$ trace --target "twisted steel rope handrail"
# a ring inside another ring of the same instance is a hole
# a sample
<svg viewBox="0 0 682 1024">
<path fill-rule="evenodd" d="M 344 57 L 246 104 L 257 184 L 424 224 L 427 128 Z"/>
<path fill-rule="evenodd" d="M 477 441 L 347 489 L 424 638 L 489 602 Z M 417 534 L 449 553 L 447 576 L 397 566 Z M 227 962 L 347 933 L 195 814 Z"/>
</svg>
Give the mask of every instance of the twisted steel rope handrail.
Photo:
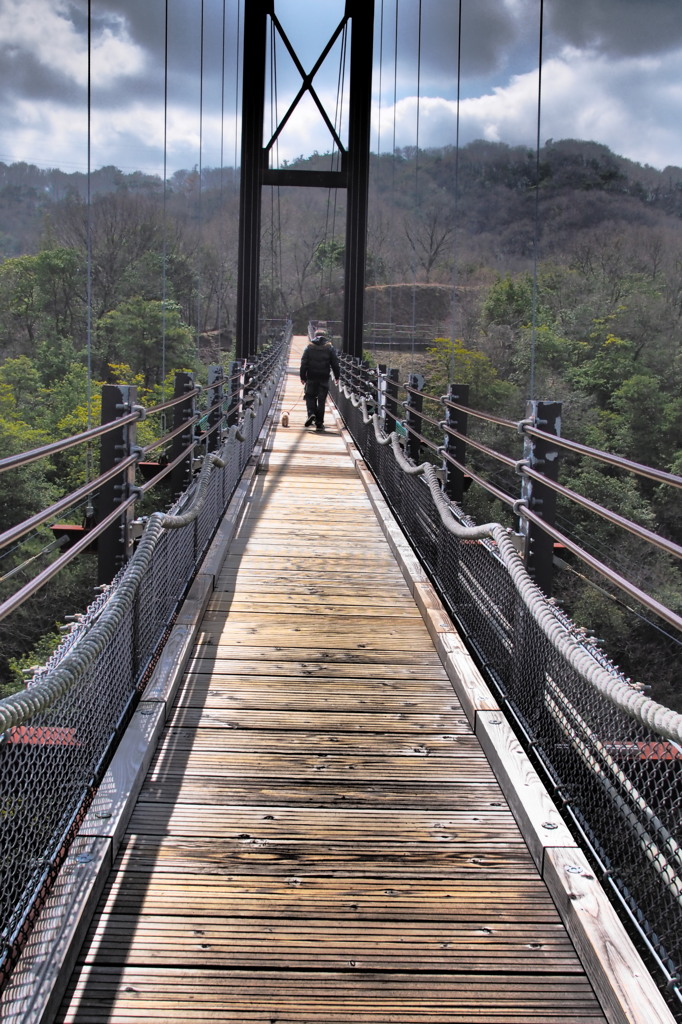
<svg viewBox="0 0 682 1024">
<path fill-rule="evenodd" d="M 378 413 L 370 414 L 365 398 L 355 402 L 347 388 L 343 387 L 344 396 L 361 410 L 365 425 L 372 423 L 377 443 L 383 446 L 390 445 L 399 468 L 408 475 L 423 475 L 444 527 L 461 540 L 493 540 L 516 589 L 539 627 L 555 648 L 581 677 L 613 704 L 648 728 L 674 742 L 682 745 L 682 715 L 660 704 L 636 690 L 623 680 L 616 678 L 571 634 L 557 617 L 547 598 L 529 575 L 512 539 L 512 531 L 499 523 L 493 522 L 470 527 L 459 524 L 441 487 L 435 468 L 430 463 L 414 464 L 405 458 L 398 433 L 394 432 L 386 435 L 383 431 Z"/>
</svg>

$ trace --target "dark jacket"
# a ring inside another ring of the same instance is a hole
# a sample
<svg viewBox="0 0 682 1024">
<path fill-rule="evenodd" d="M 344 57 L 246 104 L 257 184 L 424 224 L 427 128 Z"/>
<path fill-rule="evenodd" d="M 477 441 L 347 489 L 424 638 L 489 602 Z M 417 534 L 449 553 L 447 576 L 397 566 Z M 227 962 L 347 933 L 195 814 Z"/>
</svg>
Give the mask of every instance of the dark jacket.
<svg viewBox="0 0 682 1024">
<path fill-rule="evenodd" d="M 300 378 L 303 383 L 309 380 L 322 381 L 327 382 L 331 371 L 334 375 L 335 380 L 339 379 L 340 369 L 337 353 L 333 347 L 325 343 L 325 339 L 320 339 L 309 344 L 303 352 L 300 367 Z"/>
</svg>

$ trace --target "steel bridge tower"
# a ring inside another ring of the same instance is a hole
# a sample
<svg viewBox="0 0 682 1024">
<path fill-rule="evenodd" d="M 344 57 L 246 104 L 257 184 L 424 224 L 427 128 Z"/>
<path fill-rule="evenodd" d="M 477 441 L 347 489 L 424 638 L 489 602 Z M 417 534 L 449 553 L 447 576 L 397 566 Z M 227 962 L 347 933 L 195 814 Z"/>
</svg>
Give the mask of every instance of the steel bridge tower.
<svg viewBox="0 0 682 1024">
<path fill-rule="evenodd" d="M 305 71 L 275 12 L 275 0 L 249 0 L 245 3 L 239 236 L 238 253 L 238 294 L 236 336 L 236 358 L 246 358 L 255 354 L 258 342 L 261 211 L 263 185 L 347 188 L 343 322 L 343 349 L 358 358 L 362 353 L 363 309 L 365 275 L 374 10 L 374 0 L 346 0 L 344 15 L 311 71 Z M 317 105 L 341 155 L 341 169 L 334 171 L 307 171 L 270 168 L 270 153 L 283 128 L 299 102 L 307 92 Z M 268 142 L 264 144 L 265 89 L 268 17 L 289 52 L 302 78 L 302 86 Z M 351 28 L 349 126 L 347 146 L 343 145 L 314 87 L 314 78 L 336 41 L 350 22 Z"/>
</svg>

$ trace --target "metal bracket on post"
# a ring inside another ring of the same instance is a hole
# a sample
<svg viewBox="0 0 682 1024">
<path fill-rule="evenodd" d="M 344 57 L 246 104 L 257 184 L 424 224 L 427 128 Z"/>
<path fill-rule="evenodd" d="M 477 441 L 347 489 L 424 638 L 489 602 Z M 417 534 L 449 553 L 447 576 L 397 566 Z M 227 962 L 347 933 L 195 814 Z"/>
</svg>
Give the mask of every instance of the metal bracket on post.
<svg viewBox="0 0 682 1024">
<path fill-rule="evenodd" d="M 208 417 L 208 426 L 209 432 L 208 436 L 207 451 L 215 451 L 220 445 L 220 431 L 217 427 L 223 416 L 224 388 L 224 373 L 223 368 L 220 364 L 208 366 L 208 406 L 211 411 Z"/>
<path fill-rule="evenodd" d="M 390 368 L 387 373 L 385 383 L 385 405 L 384 428 L 385 432 L 389 434 L 395 431 L 398 417 L 397 399 L 400 374 L 398 368 Z"/>
<path fill-rule="evenodd" d="M 243 377 L 243 401 L 244 409 L 251 406 L 254 400 L 255 382 L 254 368 L 252 363 L 245 361 Z"/>
<path fill-rule="evenodd" d="M 423 407 L 423 398 L 421 394 L 416 394 L 412 391 L 408 390 L 406 398 L 405 409 L 406 415 L 405 419 L 408 430 L 407 443 L 407 453 L 414 463 L 418 465 L 421 443 L 419 439 L 412 431 L 422 434 L 422 419 L 421 414 Z M 424 388 L 425 379 L 423 375 L 412 373 L 408 375 L 408 387 L 420 392 Z"/>
<path fill-rule="evenodd" d="M 464 492 L 464 474 L 447 460 L 443 459 L 443 467 L 446 475 L 445 491 L 451 499 L 458 502 L 462 499 Z M 445 421 L 447 426 L 466 436 L 468 424 L 468 414 L 446 405 L 446 414 Z M 463 465 L 466 458 L 466 445 L 464 441 L 446 432 L 444 448 L 446 453 Z M 464 384 L 457 384 L 451 383 L 448 387 L 447 400 L 462 405 L 469 405 L 469 386 Z"/>
<path fill-rule="evenodd" d="M 191 481 L 193 452 L 191 447 L 194 433 L 193 424 L 189 423 L 195 415 L 195 399 L 193 395 L 174 406 L 174 428 L 180 427 L 184 423 L 188 423 L 187 428 L 176 436 L 173 440 L 171 451 L 171 460 L 176 459 L 181 453 L 187 449 L 187 453 L 174 469 L 171 474 L 171 484 L 172 494 L 176 498 L 186 490 Z M 184 372 L 175 374 L 175 398 L 185 395 L 194 390 L 193 374 Z"/>
<path fill-rule="evenodd" d="M 547 434 L 547 440 L 524 436 L 524 458 L 530 467 L 554 482 L 558 479 L 560 447 L 552 442 L 551 437 L 560 436 L 562 406 L 560 402 L 540 401 L 529 401 L 527 405 L 526 417 L 533 419 L 537 428 Z M 553 571 L 553 539 L 540 527 L 521 518 L 520 529 L 525 538 L 525 562 L 529 573 L 547 596 L 551 595 Z M 528 508 L 550 525 L 554 525 L 556 506 L 556 491 L 524 475 L 520 499 L 526 503 Z"/>
<path fill-rule="evenodd" d="M 98 539 L 98 581 L 100 585 L 109 583 L 133 553 L 133 544 L 131 526 L 134 516 L 133 505 L 122 513 L 120 520 L 111 525 Z M 100 472 L 104 473 L 129 456 L 136 444 L 136 423 L 129 423 L 102 436 L 100 448 Z M 128 497 L 135 485 L 135 465 L 130 465 L 119 475 L 108 481 L 100 487 L 97 503 L 97 517 L 100 522 Z M 103 385 L 101 423 L 112 422 L 129 413 L 137 402 L 137 390 L 136 386 L 112 385 Z"/>
<path fill-rule="evenodd" d="M 227 420 L 227 424 L 228 428 L 238 423 L 241 417 L 243 401 L 243 369 L 245 364 L 244 360 L 239 359 L 232 361 L 230 368 L 230 386 L 229 409 Z"/>
<path fill-rule="evenodd" d="M 377 368 L 376 387 L 375 391 L 376 397 L 376 409 L 377 413 L 380 418 L 380 422 L 385 423 L 386 407 L 386 384 L 387 364 L 378 364 Z"/>
<path fill-rule="evenodd" d="M 361 360 L 359 366 L 361 386 L 361 393 L 366 400 L 370 402 L 376 401 L 374 396 L 375 390 L 373 383 L 373 377 L 368 360 Z"/>
</svg>

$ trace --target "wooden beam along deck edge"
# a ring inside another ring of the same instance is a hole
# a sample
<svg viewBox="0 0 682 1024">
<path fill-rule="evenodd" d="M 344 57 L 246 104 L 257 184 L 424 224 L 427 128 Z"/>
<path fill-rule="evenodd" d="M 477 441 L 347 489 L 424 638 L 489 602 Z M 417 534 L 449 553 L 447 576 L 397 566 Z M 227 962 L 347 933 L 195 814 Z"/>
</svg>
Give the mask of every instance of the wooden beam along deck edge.
<svg viewBox="0 0 682 1024">
<path fill-rule="evenodd" d="M 0 1021 L 4 1024 L 52 1024 L 62 1001 L 84 939 L 113 866 L 126 829 L 173 703 L 217 578 L 246 507 L 245 503 L 269 436 L 279 414 L 286 377 L 284 373 L 245 469 L 179 611 L 154 671 L 135 712 L 117 748 L 87 814 L 31 932 L 8 983 L 0 997 Z"/>
<path fill-rule="evenodd" d="M 608 898 L 544 784 L 517 739 L 511 725 L 479 671 L 439 597 L 337 411 L 333 408 L 337 426 L 385 535 L 421 613 L 444 668 L 492 768 L 540 874 L 544 880 L 609 1023 L 616 1024 L 676 1024 L 673 1015 Z"/>
</svg>

